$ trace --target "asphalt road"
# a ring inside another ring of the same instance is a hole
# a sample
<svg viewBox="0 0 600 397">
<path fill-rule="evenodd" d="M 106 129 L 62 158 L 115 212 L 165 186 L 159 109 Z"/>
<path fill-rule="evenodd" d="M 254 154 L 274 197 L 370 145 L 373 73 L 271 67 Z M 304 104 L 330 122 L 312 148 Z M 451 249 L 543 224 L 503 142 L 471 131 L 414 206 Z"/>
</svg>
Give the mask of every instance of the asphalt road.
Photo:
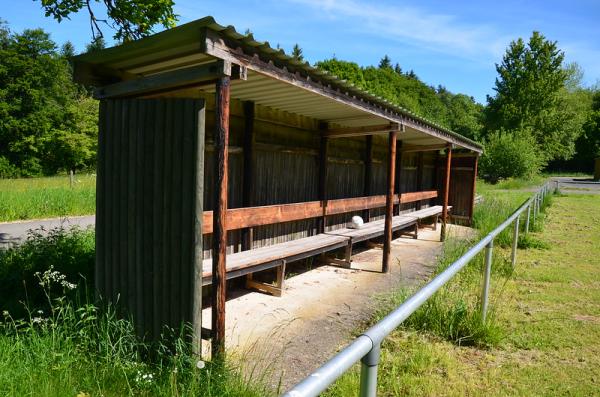
<svg viewBox="0 0 600 397">
<path fill-rule="evenodd" d="M 600 194 L 600 181 L 593 181 L 592 179 L 581 177 L 556 177 L 552 179 L 559 182 L 559 188 L 561 192 L 566 194 L 570 193 L 577 194 Z"/>
<path fill-rule="evenodd" d="M 94 227 L 95 223 L 95 215 L 83 216 L 67 217 L 16 222 L 4 223 L 0 223 L 0 249 L 10 247 L 18 243 L 26 238 L 29 231 L 33 229 L 42 229 L 42 233 L 49 230 L 62 226 L 68 228 L 75 226 L 83 228 Z"/>
</svg>

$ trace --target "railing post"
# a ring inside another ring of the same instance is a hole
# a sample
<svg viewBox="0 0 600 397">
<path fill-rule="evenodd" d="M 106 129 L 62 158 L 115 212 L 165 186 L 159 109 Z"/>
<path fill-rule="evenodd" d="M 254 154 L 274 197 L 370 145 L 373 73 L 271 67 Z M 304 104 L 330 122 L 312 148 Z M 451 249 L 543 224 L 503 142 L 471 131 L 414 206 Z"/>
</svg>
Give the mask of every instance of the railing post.
<svg viewBox="0 0 600 397">
<path fill-rule="evenodd" d="M 532 219 L 534 226 L 536 222 L 537 211 L 539 209 L 537 208 L 538 204 L 537 195 L 533 197 L 533 219 Z"/>
<path fill-rule="evenodd" d="M 485 251 L 485 260 L 484 277 L 482 295 L 482 321 L 484 322 L 486 321 L 488 305 L 489 291 L 492 261 L 493 241 L 492 239 L 487 245 Z"/>
<path fill-rule="evenodd" d="M 531 202 L 527 208 L 527 213 L 525 225 L 525 234 L 528 234 L 529 230 L 530 221 L 531 209 Z"/>
<path fill-rule="evenodd" d="M 519 232 L 520 214 L 515 220 L 514 224 L 513 239 L 511 257 L 512 268 L 513 266 L 513 269 L 516 263 L 516 257 L 518 245 Z"/>
<path fill-rule="evenodd" d="M 360 397 L 375 397 L 377 393 L 377 382 L 378 366 L 380 358 L 380 344 L 374 344 L 374 345 L 370 352 L 361 359 L 360 395 Z"/>
</svg>

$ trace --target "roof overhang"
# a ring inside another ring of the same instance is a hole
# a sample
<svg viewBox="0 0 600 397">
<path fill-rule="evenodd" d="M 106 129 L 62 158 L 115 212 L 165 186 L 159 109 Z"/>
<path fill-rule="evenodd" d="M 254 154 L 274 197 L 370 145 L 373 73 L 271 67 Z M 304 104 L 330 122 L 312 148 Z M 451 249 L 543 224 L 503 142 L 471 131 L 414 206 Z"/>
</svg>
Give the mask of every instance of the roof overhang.
<svg viewBox="0 0 600 397">
<path fill-rule="evenodd" d="M 172 83 L 172 75 L 183 75 L 186 71 L 206 65 L 206 69 L 217 62 L 222 62 L 242 68 L 243 72 L 238 71 L 237 78 L 232 80 L 231 97 L 237 99 L 316 119 L 326 123 L 330 131 L 338 131 L 338 137 L 385 133 L 396 127 L 403 144 L 427 146 L 449 143 L 481 154 L 482 148 L 479 144 L 378 97 L 372 95 L 326 72 L 289 57 L 283 51 L 271 48 L 268 44 L 255 41 L 252 36 L 238 34 L 233 27 L 226 27 L 216 24 L 213 18 L 207 17 L 143 39 L 74 58 L 74 77 L 77 82 L 100 87 L 111 86 L 148 86 L 148 80 L 164 81 L 171 77 L 171 86 L 162 88 L 188 94 L 190 89 L 214 92 L 214 75 L 211 79 L 182 82 L 180 86 Z M 127 96 L 127 92 L 120 90 L 120 96 Z M 326 129 L 323 133 L 335 136 Z M 225 68 L 223 75 L 229 74 Z"/>
</svg>

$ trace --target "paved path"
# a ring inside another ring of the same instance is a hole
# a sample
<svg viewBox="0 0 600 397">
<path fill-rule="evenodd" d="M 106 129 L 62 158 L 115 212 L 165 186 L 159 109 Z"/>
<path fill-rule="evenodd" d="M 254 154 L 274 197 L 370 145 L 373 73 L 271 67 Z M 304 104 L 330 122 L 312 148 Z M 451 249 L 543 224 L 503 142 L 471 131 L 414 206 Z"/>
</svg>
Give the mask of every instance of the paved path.
<svg viewBox="0 0 600 397">
<path fill-rule="evenodd" d="M 593 181 L 592 179 L 583 177 L 554 177 L 552 179 L 558 182 L 560 191 L 564 193 L 583 194 L 600 194 L 600 181 Z"/>
<path fill-rule="evenodd" d="M 94 214 L 89 216 L 82 216 L 55 218 L 12 222 L 8 223 L 0 223 L 0 249 L 7 248 L 12 246 L 26 239 L 29 230 L 42 228 L 47 231 L 48 230 L 62 226 L 68 228 L 74 226 L 78 226 L 82 228 L 94 227 L 95 223 L 95 218 Z"/>
</svg>

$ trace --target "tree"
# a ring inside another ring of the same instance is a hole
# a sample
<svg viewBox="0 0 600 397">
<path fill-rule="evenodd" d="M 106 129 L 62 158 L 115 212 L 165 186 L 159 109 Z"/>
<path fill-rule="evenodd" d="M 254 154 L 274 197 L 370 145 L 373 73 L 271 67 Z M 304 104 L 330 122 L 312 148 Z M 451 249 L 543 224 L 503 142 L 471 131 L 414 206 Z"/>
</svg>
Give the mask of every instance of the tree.
<svg viewBox="0 0 600 397">
<path fill-rule="evenodd" d="M 302 62 L 303 60 L 304 62 L 303 52 L 301 48 L 298 44 L 295 44 L 293 48 L 291 56 L 298 61 Z"/>
<path fill-rule="evenodd" d="M 468 137 L 479 138 L 482 125 L 482 112 L 483 106 L 475 102 L 474 98 L 461 94 L 455 95 L 440 85 L 437 90 L 428 86 L 416 78 L 411 78 L 390 67 L 368 67 L 362 68 L 358 64 L 334 58 L 316 63 L 317 68 L 325 70 L 361 88 L 434 121 L 446 126 Z"/>
<path fill-rule="evenodd" d="M 82 89 L 72 82 L 71 70 L 62 53 L 56 51 L 56 45 L 42 29 L 26 30 L 19 34 L 13 34 L 5 27 L 6 33 L 0 33 L 0 168 L 4 169 L 3 174 L 38 175 L 44 173 L 53 174 L 59 169 L 77 168 L 94 165 L 94 157 L 90 154 L 75 154 L 88 149 L 95 152 L 95 143 L 97 131 L 95 124 L 97 113 L 89 104 L 89 100 L 96 106 L 96 101 L 88 97 Z M 94 117 L 94 124 L 82 122 L 88 117 Z M 69 158 L 78 159 L 72 162 Z M 86 142 L 82 135 L 88 138 Z"/>
<path fill-rule="evenodd" d="M 174 27 L 178 17 L 173 12 L 174 4 L 173 0 L 80 0 L 40 0 L 41 4 L 46 16 L 54 17 L 59 23 L 65 19 L 69 19 L 71 15 L 83 10 L 88 12 L 93 39 L 104 36 L 102 26 L 116 30 L 113 37 L 117 40 L 127 41 L 137 39 L 152 33 L 154 26 L 159 25 L 168 28 Z M 97 3 L 101 3 L 104 7 L 99 13 L 94 7 Z M 106 14 L 108 19 L 101 19 L 96 15 Z"/>
<path fill-rule="evenodd" d="M 532 136 L 531 131 L 526 130 L 512 131 L 501 130 L 496 132 L 490 133 L 485 142 L 485 150 L 483 155 L 479 164 L 479 174 L 486 180 L 490 182 L 495 183 L 502 179 L 517 177 L 529 178 L 539 173 L 544 164 L 544 160 L 541 156 L 536 143 Z"/>
<path fill-rule="evenodd" d="M 600 158 L 600 91 L 596 91 L 593 96 L 593 102 L 591 106 L 591 110 L 583 127 L 583 132 L 576 142 L 576 162 L 577 170 L 589 172 L 593 170 L 593 163 L 595 158 Z"/>
<path fill-rule="evenodd" d="M 495 66 L 498 73 L 494 89 L 496 93 L 494 97 L 488 97 L 488 104 L 485 114 L 486 127 L 489 132 L 503 128 L 508 131 L 530 129 L 546 160 L 567 159 L 574 154 L 574 143 L 581 130 L 581 125 L 573 122 L 573 115 L 566 103 L 566 86 L 568 74 L 563 65 L 564 53 L 558 49 L 557 43 L 548 40 L 538 32 L 533 33 L 527 44 L 521 39 L 511 42 L 503 58 L 502 63 Z"/>
<path fill-rule="evenodd" d="M 66 41 L 61 47 L 60 54 L 63 58 L 68 59 L 69 59 L 75 55 L 75 48 L 73 44 L 69 41 Z"/>
<path fill-rule="evenodd" d="M 392 69 L 392 64 L 391 60 L 387 54 L 380 60 L 379 67 L 378 65 L 379 69 Z"/>
<path fill-rule="evenodd" d="M 86 45 L 86 53 L 89 53 L 98 51 L 103 49 L 106 48 L 106 44 L 104 38 L 100 37 L 96 37 L 96 38 L 92 40 L 89 44 Z"/>
<path fill-rule="evenodd" d="M 397 62 L 394 67 L 394 70 L 397 74 L 402 75 L 402 69 L 401 67 Z"/>
</svg>

